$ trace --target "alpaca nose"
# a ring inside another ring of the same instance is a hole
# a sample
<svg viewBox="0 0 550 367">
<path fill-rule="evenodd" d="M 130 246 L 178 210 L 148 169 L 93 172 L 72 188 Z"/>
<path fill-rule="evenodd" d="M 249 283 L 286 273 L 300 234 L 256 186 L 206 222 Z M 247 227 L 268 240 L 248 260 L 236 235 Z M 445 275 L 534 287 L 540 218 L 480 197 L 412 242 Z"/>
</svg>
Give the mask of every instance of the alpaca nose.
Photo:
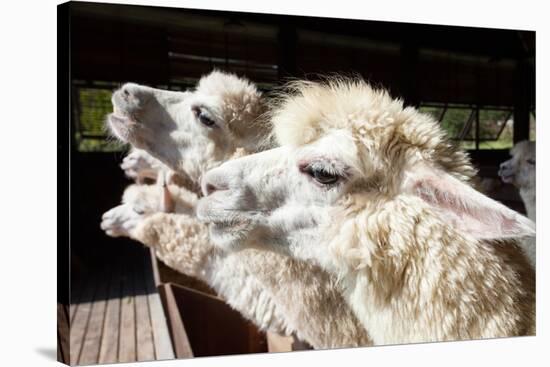
<svg viewBox="0 0 550 367">
<path fill-rule="evenodd" d="M 137 102 L 143 104 L 153 97 L 152 89 L 146 86 L 142 86 L 134 83 L 125 83 L 120 89 L 120 96 L 126 100 L 130 100 L 133 99 Z"/>
<path fill-rule="evenodd" d="M 227 180 L 227 175 L 223 174 L 219 169 L 214 169 L 209 171 L 205 174 L 201 180 L 201 189 L 204 196 L 208 196 L 212 194 L 217 191 L 221 191 L 226 190 L 229 188 Z"/>
<path fill-rule="evenodd" d="M 500 164 L 498 172 L 499 175 L 502 175 L 508 172 L 506 171 L 509 171 L 509 164 L 508 162 L 504 162 Z"/>
<path fill-rule="evenodd" d="M 126 83 L 121 88 L 114 92 L 111 99 L 115 113 L 126 114 L 131 114 L 139 112 L 145 107 L 150 99 L 153 98 L 153 92 L 151 88 L 133 83 Z"/>
</svg>

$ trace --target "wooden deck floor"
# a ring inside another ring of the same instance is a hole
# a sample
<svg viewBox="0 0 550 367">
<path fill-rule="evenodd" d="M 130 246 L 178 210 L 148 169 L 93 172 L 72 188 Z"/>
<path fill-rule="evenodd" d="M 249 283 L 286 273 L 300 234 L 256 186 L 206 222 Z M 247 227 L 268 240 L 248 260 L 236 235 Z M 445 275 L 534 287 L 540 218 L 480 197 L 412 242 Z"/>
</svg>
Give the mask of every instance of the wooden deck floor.
<svg viewBox="0 0 550 367">
<path fill-rule="evenodd" d="M 170 359 L 175 358 L 164 313 L 154 282 L 149 251 L 136 245 L 136 250 L 110 262 L 101 269 L 91 272 L 83 279 L 71 286 L 72 290 L 70 312 L 70 365 L 86 365 L 100 363 L 130 362 Z"/>
</svg>

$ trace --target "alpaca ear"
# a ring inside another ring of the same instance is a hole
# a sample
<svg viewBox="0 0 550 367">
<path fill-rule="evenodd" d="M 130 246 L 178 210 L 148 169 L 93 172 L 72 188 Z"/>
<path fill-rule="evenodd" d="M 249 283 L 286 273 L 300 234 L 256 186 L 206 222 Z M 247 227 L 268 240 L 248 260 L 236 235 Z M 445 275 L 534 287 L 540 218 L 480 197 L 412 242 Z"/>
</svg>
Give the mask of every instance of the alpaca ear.
<svg viewBox="0 0 550 367">
<path fill-rule="evenodd" d="M 441 170 L 423 165 L 416 165 L 406 172 L 403 183 L 405 192 L 417 196 L 441 213 L 441 218 L 451 226 L 479 239 L 500 239 L 516 237 L 535 236 L 535 223 L 500 203 L 480 193 L 467 184 Z"/>
</svg>

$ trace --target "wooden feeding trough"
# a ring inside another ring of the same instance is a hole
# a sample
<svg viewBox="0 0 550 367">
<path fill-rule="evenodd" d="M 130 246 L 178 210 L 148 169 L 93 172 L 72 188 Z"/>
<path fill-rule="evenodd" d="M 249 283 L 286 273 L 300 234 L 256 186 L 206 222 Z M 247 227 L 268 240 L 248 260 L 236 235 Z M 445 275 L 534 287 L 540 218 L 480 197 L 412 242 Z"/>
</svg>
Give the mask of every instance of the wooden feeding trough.
<svg viewBox="0 0 550 367">
<path fill-rule="evenodd" d="M 157 259 L 151 249 L 151 257 L 155 282 L 164 307 L 175 352 L 177 358 L 186 358 L 195 356 L 214 356 L 251 353 L 267 352 L 267 344 L 265 336 L 251 323 L 246 320 L 236 311 L 232 309 L 205 284 L 197 280 L 177 272 L 169 268 Z"/>
<path fill-rule="evenodd" d="M 269 352 L 284 352 L 298 350 L 312 349 L 310 346 L 292 336 L 286 337 L 270 333 L 265 334 L 258 330 L 253 324 L 242 317 L 239 312 L 234 310 L 210 288 L 202 282 L 177 272 L 169 268 L 156 258 L 153 250 L 151 250 L 151 257 L 155 282 L 163 303 L 175 352 L 177 358 L 187 358 L 191 356 L 213 356 L 237 354 Z"/>
</svg>

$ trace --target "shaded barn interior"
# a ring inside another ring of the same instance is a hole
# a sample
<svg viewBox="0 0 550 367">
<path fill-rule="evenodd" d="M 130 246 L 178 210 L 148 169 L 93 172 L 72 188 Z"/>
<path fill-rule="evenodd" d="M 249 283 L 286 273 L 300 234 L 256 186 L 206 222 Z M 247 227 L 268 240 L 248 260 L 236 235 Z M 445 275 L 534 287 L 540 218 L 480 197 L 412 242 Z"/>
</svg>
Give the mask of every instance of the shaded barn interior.
<svg viewBox="0 0 550 367">
<path fill-rule="evenodd" d="M 69 3 L 70 37 L 71 118 L 70 122 L 71 152 L 71 268 L 74 284 L 80 284 L 93 274 L 100 273 L 107 262 L 122 263 L 139 255 L 141 249 L 129 240 L 108 238 L 99 228 L 101 214 L 119 203 L 124 188 L 130 183 L 118 167 L 126 150 L 109 139 L 103 125 L 105 115 L 111 111 L 110 93 L 122 83 L 129 81 L 175 90 L 192 87 L 201 76 L 215 68 L 230 71 L 249 78 L 266 91 L 282 84 L 289 77 L 316 79 L 318 74 L 340 72 L 350 75 L 358 75 L 390 90 L 391 94 L 430 113 L 449 126 L 450 134 L 469 151 L 482 177 L 497 179 L 498 164 L 508 158 L 508 150 L 514 142 L 534 138 L 535 108 L 535 32 L 523 31 L 291 16 L 88 3 Z M 514 187 L 498 184 L 493 196 L 519 211 L 525 211 Z"/>
</svg>

